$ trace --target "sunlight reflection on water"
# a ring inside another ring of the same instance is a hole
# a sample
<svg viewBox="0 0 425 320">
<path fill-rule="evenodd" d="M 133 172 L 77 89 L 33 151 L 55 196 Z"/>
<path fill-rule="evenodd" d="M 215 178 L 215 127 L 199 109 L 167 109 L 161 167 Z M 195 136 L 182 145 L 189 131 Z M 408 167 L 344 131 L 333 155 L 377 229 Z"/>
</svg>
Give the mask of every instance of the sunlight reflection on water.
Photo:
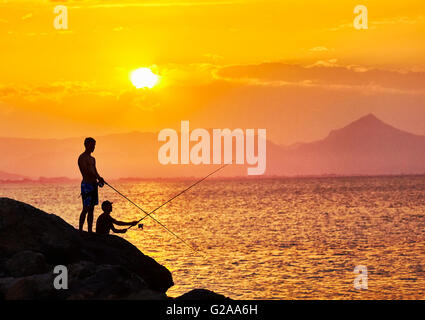
<svg viewBox="0 0 425 320">
<path fill-rule="evenodd" d="M 134 228 L 122 236 L 172 271 L 175 284 L 167 293 L 174 297 L 195 288 L 206 288 L 236 299 L 423 299 L 425 290 L 425 177 L 361 177 L 355 178 L 318 178 L 246 180 L 207 180 L 159 210 L 154 216 L 194 246 L 205 253 L 208 259 L 198 256 L 149 218 L 144 220 L 145 230 Z M 48 184 L 28 184 L 0 184 L 1 195 L 26 202 L 47 212 L 57 214 L 77 228 L 81 207 L 78 183 Z M 115 187 L 149 212 L 189 185 L 192 181 L 113 182 Z M 113 217 L 130 221 L 141 217 L 142 213 L 106 186 L 100 192 L 100 200 L 114 201 Z M 369 274 L 369 289 L 361 291 L 353 289 L 354 267 L 361 264 L 367 265 Z M 100 213 L 99 206 L 95 212 L 96 218 Z"/>
</svg>

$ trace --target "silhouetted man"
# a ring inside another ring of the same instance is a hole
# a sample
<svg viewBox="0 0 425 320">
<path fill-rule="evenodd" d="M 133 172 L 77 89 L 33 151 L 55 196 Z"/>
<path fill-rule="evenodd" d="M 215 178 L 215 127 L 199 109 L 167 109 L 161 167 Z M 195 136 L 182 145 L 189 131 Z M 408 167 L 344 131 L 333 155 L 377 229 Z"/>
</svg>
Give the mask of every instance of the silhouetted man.
<svg viewBox="0 0 425 320">
<path fill-rule="evenodd" d="M 81 192 L 83 207 L 79 221 L 79 229 L 81 232 L 87 215 L 88 232 L 92 233 L 94 207 L 98 204 L 98 185 L 102 186 L 105 182 L 103 178 L 97 173 L 95 158 L 90 155 L 95 149 L 96 141 L 92 138 L 89 137 L 84 140 L 85 151 L 78 157 L 78 165 L 82 175 Z"/>
<path fill-rule="evenodd" d="M 139 221 L 128 222 L 124 222 L 116 220 L 109 215 L 112 211 L 112 202 L 106 200 L 102 204 L 102 208 L 103 212 L 98 218 L 96 224 L 96 233 L 101 234 L 109 234 L 111 229 L 114 233 L 125 233 L 128 229 L 116 229 L 114 224 L 121 226 L 132 226 L 136 225 Z"/>
</svg>

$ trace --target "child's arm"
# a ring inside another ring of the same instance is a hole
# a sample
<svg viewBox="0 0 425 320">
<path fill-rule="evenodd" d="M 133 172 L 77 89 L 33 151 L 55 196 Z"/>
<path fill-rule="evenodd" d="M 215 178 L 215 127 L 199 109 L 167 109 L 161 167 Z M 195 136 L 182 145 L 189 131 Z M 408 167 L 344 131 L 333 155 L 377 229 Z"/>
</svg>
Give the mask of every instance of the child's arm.
<svg viewBox="0 0 425 320">
<path fill-rule="evenodd" d="M 133 226 L 137 224 L 138 222 L 139 221 L 126 222 L 120 221 L 113 219 L 112 218 L 113 223 L 120 226 Z"/>
<path fill-rule="evenodd" d="M 113 226 L 115 225 L 112 225 L 111 230 L 115 233 L 126 233 L 127 229 L 117 229 Z"/>
</svg>

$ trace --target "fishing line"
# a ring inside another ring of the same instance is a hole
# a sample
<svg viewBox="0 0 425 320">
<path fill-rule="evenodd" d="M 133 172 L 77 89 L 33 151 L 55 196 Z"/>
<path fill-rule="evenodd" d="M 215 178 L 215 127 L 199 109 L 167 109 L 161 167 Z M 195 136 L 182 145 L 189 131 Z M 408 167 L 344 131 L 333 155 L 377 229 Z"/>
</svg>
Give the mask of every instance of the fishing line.
<svg viewBox="0 0 425 320">
<path fill-rule="evenodd" d="M 195 252 L 201 255 L 206 258 L 200 251 L 196 249 L 186 241 L 168 228 L 158 220 L 151 215 L 156 211 L 179 196 L 193 187 L 206 179 L 213 174 L 217 172 L 229 164 L 226 164 L 215 170 L 203 178 L 197 181 L 168 200 L 155 209 L 149 213 L 142 208 L 115 188 L 105 181 L 105 184 L 109 186 L 113 190 L 132 204 L 140 210 L 145 213 L 145 216 L 140 219 L 137 223 L 138 223 L 144 219 L 149 216 L 151 218 L 160 225 L 171 234 L 175 236 L 178 239 L 185 244 Z M 133 226 L 130 226 L 126 229 L 128 230 Z"/>
<path fill-rule="evenodd" d="M 145 219 L 146 217 L 150 216 L 159 209 L 176 198 L 193 187 L 206 179 L 210 176 L 227 166 L 229 164 L 226 164 L 215 170 L 200 180 L 199 180 L 185 189 L 180 192 L 171 198 L 155 209 L 149 213 L 144 212 L 147 214 L 139 220 L 138 219 L 138 223 Z M 128 227 L 131 228 L 132 226 Z"/>
<path fill-rule="evenodd" d="M 175 236 L 178 239 L 185 244 L 195 252 L 200 254 L 200 252 L 183 239 L 168 228 L 158 220 L 155 218 L 151 216 L 149 217 L 151 218 L 160 225 L 171 234 Z M 123 197 L 135 206 L 146 214 L 148 214 L 147 212 L 131 200 L 120 192 L 115 188 L 105 181 L 106 186 L 107 185 L 121 196 Z M 126 229 L 130 229 L 130 227 Z"/>
</svg>

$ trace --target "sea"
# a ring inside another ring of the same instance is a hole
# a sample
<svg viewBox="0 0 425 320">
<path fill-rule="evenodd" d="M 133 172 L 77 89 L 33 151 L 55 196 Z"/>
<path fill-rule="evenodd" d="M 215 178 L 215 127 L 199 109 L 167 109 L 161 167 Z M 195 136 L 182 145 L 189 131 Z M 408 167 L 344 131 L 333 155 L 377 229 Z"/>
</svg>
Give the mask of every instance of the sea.
<svg viewBox="0 0 425 320">
<path fill-rule="evenodd" d="M 198 251 L 193 250 L 149 217 L 143 219 L 144 229 L 135 227 L 120 235 L 170 270 L 176 284 L 167 291 L 168 296 L 176 297 L 195 288 L 205 288 L 234 299 L 425 299 L 425 176 L 392 176 L 388 177 L 337 177 L 238 179 L 208 179 L 192 188 L 158 210 L 153 216 Z M 82 205 L 78 181 L 51 183 L 0 183 L 0 196 L 24 201 L 49 213 L 55 213 L 76 228 Z M 110 181 L 111 185 L 149 212 L 157 207 L 194 182 L 187 180 L 124 180 Z M 143 213 L 107 186 L 100 189 L 100 200 L 114 201 L 112 217 L 129 222 L 143 217 Z M 95 220 L 101 212 L 100 207 L 96 207 Z"/>
</svg>

